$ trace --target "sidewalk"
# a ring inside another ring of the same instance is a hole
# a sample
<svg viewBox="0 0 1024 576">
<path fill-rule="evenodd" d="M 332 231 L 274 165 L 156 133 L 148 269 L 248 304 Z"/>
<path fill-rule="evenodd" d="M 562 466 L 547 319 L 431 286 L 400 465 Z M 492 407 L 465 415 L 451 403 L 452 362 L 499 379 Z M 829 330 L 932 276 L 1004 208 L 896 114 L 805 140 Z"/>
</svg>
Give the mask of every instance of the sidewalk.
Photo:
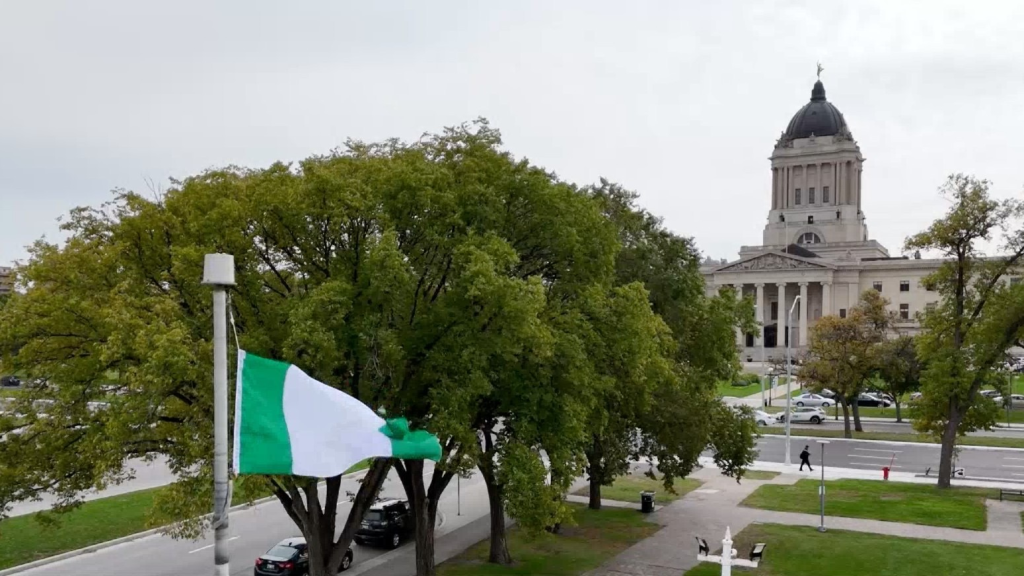
<svg viewBox="0 0 1024 576">
<path fill-rule="evenodd" d="M 587 576 L 678 576 L 699 563 L 697 558 L 696 537 L 705 538 L 714 552 L 728 527 L 734 535 L 752 523 L 772 523 L 806 526 L 819 526 L 818 515 L 782 512 L 740 507 L 739 503 L 762 484 L 792 484 L 804 477 L 800 474 L 784 473 L 769 481 L 745 481 L 740 484 L 724 476 L 712 465 L 690 476 L 705 481 L 705 485 L 650 516 L 651 520 L 666 528 L 638 543 L 594 571 L 589 572 Z M 1024 534 L 1021 530 L 1021 513 L 1024 509 L 1024 503 L 988 501 L 988 522 L 987 531 L 976 531 L 872 520 L 826 516 L 826 523 L 830 528 L 904 537 L 1004 546 L 1024 549 Z"/>
</svg>

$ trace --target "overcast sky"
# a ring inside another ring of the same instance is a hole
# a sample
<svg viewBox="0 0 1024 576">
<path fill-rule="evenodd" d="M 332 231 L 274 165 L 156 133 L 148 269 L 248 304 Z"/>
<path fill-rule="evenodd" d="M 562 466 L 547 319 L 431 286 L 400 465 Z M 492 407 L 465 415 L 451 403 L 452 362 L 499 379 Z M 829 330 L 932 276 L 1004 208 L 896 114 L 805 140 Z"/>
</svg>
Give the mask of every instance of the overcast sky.
<svg viewBox="0 0 1024 576">
<path fill-rule="evenodd" d="M 998 196 L 1021 195 L 1024 179 L 1024 3 L 972 1 L 770 2 L 567 2 L 425 2 L 113 1 L 0 0 L 0 264 L 26 257 L 25 246 L 37 238 L 60 239 L 56 219 L 77 205 L 99 205 L 118 187 L 145 191 L 149 180 L 166 190 L 168 177 L 184 177 L 209 167 L 236 164 L 255 167 L 329 151 L 350 137 L 371 141 L 396 136 L 407 139 L 483 115 L 503 132 L 508 149 L 581 185 L 605 176 L 641 193 L 641 202 L 678 233 L 695 237 L 704 254 L 733 259 L 740 245 L 760 244 L 770 200 L 769 154 L 792 115 L 808 100 L 819 59 L 829 100 L 842 111 L 866 158 L 863 205 L 871 234 L 897 255 L 904 239 L 945 211 L 935 191 L 949 172 L 962 171 L 990 178 Z"/>
</svg>

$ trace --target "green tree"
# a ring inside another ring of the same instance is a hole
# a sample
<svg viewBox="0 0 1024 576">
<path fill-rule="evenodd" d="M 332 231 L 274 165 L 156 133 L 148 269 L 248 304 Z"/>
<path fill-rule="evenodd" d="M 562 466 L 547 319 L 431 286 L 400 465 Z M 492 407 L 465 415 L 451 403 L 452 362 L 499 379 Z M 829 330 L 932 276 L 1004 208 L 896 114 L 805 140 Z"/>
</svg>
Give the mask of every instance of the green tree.
<svg viewBox="0 0 1024 576">
<path fill-rule="evenodd" d="M 897 422 L 902 422 L 901 407 L 901 400 L 902 396 L 920 388 L 923 366 L 917 354 L 915 337 L 907 335 L 900 335 L 894 338 L 887 339 L 875 345 L 872 352 L 878 376 L 884 383 L 884 390 L 893 397 L 895 405 Z"/>
<path fill-rule="evenodd" d="M 628 470 L 634 458 L 655 460 L 668 488 L 676 477 L 685 476 L 693 469 L 702 450 L 711 447 L 725 473 L 738 477 L 754 456 L 754 434 L 722 434 L 726 430 L 750 431 L 743 413 L 723 409 L 713 384 L 718 380 L 731 378 L 738 368 L 734 338 L 736 325 L 753 328 L 753 309 L 749 300 L 739 302 L 732 293 L 708 297 L 699 268 L 700 257 L 691 239 L 679 237 L 666 230 L 660 220 L 636 206 L 636 194 L 604 179 L 588 191 L 602 203 L 604 213 L 616 224 L 622 248 L 615 262 L 617 284 L 623 286 L 638 282 L 646 289 L 651 311 L 664 329 L 644 321 L 637 323 L 659 339 L 643 352 L 645 371 L 600 361 L 608 353 L 614 358 L 626 357 L 618 350 L 601 348 L 588 356 L 599 361 L 594 370 L 611 381 L 599 392 L 589 428 L 592 436 L 587 453 L 591 508 L 600 507 L 600 489 Z M 637 343 L 616 342 L 614 334 L 628 333 L 623 326 L 613 326 L 613 333 L 602 340 L 601 347 L 621 345 L 635 352 Z"/>
<path fill-rule="evenodd" d="M 526 253 L 552 248 L 545 238 L 532 244 L 504 228 L 507 212 L 551 234 L 575 238 L 574 262 L 565 275 L 600 276 L 588 270 L 612 266 L 613 254 L 585 224 L 600 225 L 599 213 L 584 203 L 542 213 L 553 205 L 518 198 L 508 191 L 531 179 L 546 180 L 549 195 L 572 200 L 571 190 L 500 150 L 500 135 L 482 122 L 447 130 L 409 145 L 394 140 L 376 144 L 351 143 L 339 152 L 257 170 L 237 168 L 210 171 L 178 182 L 157 200 L 123 191 L 106 207 L 76 209 L 63 227 L 70 237 L 64 247 L 38 242 L 22 272 L 29 290 L 4 308 L 0 322 L 0 346 L 19 348 L 11 366 L 47 383 L 20 400 L 24 422 L 0 421 L 0 433 L 21 425 L 23 430 L 0 445 L 0 499 L 6 503 L 53 491 L 61 508 L 74 507 L 84 491 L 126 479 L 125 459 L 165 456 L 179 477 L 153 510 L 153 521 L 184 521 L 207 513 L 211 499 L 212 405 L 208 383 L 211 366 L 209 290 L 200 284 L 203 254 L 221 251 L 235 255 L 238 282 L 230 298 L 242 348 L 302 366 L 312 376 L 440 435 L 446 455 L 425 484 L 423 461 L 394 461 L 415 513 L 418 574 L 433 574 L 433 529 L 438 499 L 454 475 L 469 469 L 476 439 L 462 402 L 488 394 L 491 366 L 533 353 L 539 315 L 547 309 L 542 262 Z M 381 458 L 370 467 L 339 536 L 335 537 L 341 478 L 326 478 L 326 497 L 319 496 L 315 480 L 291 477 L 243 477 L 236 484 L 235 497 L 245 499 L 271 489 L 310 543 L 311 575 L 334 574 L 357 526 L 393 463 Z M 179 524 L 177 533 L 191 536 L 204 527 L 195 521 Z M 32 400 L 52 400 L 43 419 Z M 90 409 L 91 401 L 109 402 L 106 409 Z"/>
<path fill-rule="evenodd" d="M 1024 202 L 1017 199 L 996 200 L 989 195 L 989 181 L 954 173 L 939 190 L 950 203 L 948 212 L 924 231 L 909 238 L 906 243 L 907 250 L 925 250 L 935 252 L 947 259 L 937 272 L 925 279 L 925 283 L 942 294 L 942 302 L 923 317 L 924 331 L 918 340 L 918 354 L 926 364 L 922 377 L 922 398 L 918 403 L 915 427 L 941 439 L 938 487 L 949 487 L 957 438 L 978 427 L 990 427 L 998 416 L 998 407 L 978 395 L 980 389 L 997 378 L 997 369 L 1008 348 L 1024 339 L 1024 284 L 1013 285 L 1008 276 L 1019 273 L 1024 255 L 1024 227 L 1019 223 L 1024 211 Z M 985 256 L 983 249 L 995 245 L 1001 256 Z"/>
<path fill-rule="evenodd" d="M 851 408 L 854 418 L 854 429 L 859 432 L 863 431 L 859 416 L 858 397 L 876 368 L 875 347 L 885 340 L 891 325 L 892 315 L 887 309 L 889 302 L 872 289 L 863 293 L 857 305 L 850 310 L 846 318 L 831 315 L 822 317 L 811 329 L 808 349 L 805 360 L 799 371 L 800 378 L 807 382 L 812 390 L 831 389 L 836 395 L 837 402 L 843 408 L 845 437 L 852 438 L 850 418 Z"/>
</svg>

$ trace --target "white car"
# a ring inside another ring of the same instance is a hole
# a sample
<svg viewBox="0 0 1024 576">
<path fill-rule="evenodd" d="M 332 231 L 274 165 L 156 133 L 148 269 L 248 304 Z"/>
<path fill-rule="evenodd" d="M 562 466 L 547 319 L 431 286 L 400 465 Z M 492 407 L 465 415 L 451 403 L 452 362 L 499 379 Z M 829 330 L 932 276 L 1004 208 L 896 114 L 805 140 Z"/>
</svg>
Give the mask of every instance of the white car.
<svg viewBox="0 0 1024 576">
<path fill-rule="evenodd" d="M 791 411 L 791 423 L 806 423 L 819 424 L 825 420 L 827 415 L 824 411 L 819 408 L 809 407 L 803 407 Z M 786 413 L 779 413 L 776 418 L 778 422 L 782 423 L 786 421 Z"/>
<path fill-rule="evenodd" d="M 806 393 L 793 397 L 792 401 L 797 407 L 811 406 L 830 407 L 835 403 L 830 398 L 814 393 Z"/>
<path fill-rule="evenodd" d="M 764 411 L 760 410 L 753 410 L 754 419 L 758 426 L 767 426 L 776 422 L 775 416 Z"/>
</svg>

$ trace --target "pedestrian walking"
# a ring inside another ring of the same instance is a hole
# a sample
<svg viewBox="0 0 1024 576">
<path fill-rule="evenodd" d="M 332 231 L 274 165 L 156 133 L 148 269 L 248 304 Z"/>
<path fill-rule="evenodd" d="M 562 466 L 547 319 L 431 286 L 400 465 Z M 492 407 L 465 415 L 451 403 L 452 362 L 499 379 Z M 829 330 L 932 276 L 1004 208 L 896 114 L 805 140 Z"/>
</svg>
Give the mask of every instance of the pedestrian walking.
<svg viewBox="0 0 1024 576">
<path fill-rule="evenodd" d="M 805 464 L 809 470 L 813 472 L 813 469 L 809 460 L 810 457 L 809 446 L 805 446 L 803 450 L 799 455 L 801 463 L 799 471 L 802 471 Z"/>
</svg>

